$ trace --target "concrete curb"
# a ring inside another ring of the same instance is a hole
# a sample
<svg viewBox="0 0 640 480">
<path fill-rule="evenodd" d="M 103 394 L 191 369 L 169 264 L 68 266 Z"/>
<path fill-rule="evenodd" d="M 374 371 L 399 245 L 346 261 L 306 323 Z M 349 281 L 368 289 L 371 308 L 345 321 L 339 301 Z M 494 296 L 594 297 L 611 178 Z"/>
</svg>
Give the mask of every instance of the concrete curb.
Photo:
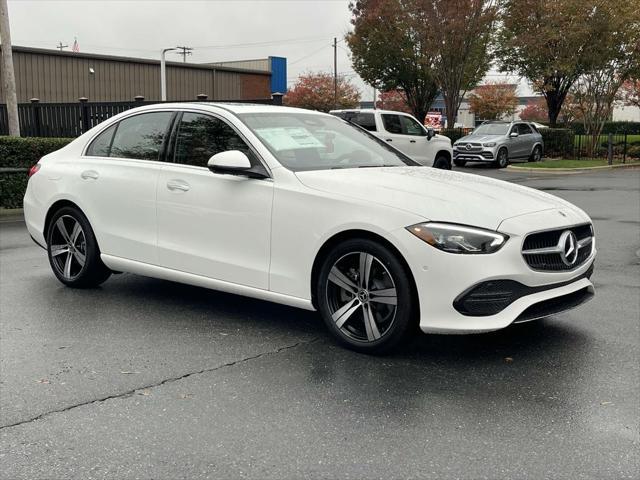
<svg viewBox="0 0 640 480">
<path fill-rule="evenodd" d="M 22 208 L 16 209 L 10 209 L 0 208 L 0 223 L 6 223 L 13 222 L 24 221 L 24 214 Z"/>
<path fill-rule="evenodd" d="M 632 163 L 628 164 L 623 164 L 589 167 L 567 168 L 539 168 L 521 167 L 510 165 L 505 169 L 513 172 L 517 171 L 524 172 L 533 172 L 556 173 L 564 173 L 571 172 L 575 173 L 593 171 L 601 170 L 640 167 L 640 163 Z"/>
</svg>

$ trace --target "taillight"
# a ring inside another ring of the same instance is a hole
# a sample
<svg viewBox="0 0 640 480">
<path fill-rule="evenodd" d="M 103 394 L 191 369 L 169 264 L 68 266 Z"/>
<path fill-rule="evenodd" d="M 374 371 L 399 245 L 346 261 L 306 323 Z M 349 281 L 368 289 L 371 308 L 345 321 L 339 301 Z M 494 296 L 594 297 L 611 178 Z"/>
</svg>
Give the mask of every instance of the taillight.
<svg viewBox="0 0 640 480">
<path fill-rule="evenodd" d="M 40 167 L 41 167 L 39 163 L 34 165 L 30 168 L 28 175 L 28 179 L 29 178 L 39 171 Z"/>
</svg>

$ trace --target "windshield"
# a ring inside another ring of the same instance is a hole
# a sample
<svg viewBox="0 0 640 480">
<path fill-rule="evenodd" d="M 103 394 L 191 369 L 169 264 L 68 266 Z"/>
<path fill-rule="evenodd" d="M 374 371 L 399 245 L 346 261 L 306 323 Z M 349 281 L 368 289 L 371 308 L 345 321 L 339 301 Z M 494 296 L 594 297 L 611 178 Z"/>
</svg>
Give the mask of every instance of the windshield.
<svg viewBox="0 0 640 480">
<path fill-rule="evenodd" d="M 285 112 L 261 113 L 239 114 L 240 118 L 260 139 L 282 165 L 293 171 L 318 170 L 346 168 L 418 165 L 407 157 L 389 147 L 383 142 L 362 129 L 335 117 L 301 113 Z"/>
<path fill-rule="evenodd" d="M 510 124 L 506 123 L 494 123 L 490 124 L 485 124 L 481 125 L 474 130 L 472 134 L 493 135 L 506 135 L 509 129 Z"/>
</svg>

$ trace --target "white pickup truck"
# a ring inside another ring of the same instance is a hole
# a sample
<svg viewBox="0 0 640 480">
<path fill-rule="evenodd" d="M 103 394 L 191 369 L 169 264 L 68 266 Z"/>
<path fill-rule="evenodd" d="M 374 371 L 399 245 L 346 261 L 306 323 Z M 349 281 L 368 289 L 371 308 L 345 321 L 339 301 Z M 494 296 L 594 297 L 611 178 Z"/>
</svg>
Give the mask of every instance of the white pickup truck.
<svg viewBox="0 0 640 480">
<path fill-rule="evenodd" d="M 412 116 L 403 112 L 374 109 L 357 109 L 353 110 L 333 110 L 329 113 L 361 126 L 379 138 L 387 142 L 415 161 L 423 165 L 444 169 L 451 169 L 452 157 L 452 145 L 450 139 L 444 136 L 435 134 L 433 130 L 425 127 Z"/>
</svg>

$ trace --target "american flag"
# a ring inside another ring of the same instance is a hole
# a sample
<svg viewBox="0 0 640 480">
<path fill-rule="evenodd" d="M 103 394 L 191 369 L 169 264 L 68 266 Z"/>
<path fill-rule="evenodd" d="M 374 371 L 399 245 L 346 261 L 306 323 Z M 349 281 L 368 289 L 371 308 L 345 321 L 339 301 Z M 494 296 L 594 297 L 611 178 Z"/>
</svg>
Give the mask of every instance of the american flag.
<svg viewBox="0 0 640 480">
<path fill-rule="evenodd" d="M 72 51 L 76 53 L 78 53 L 80 52 L 79 45 L 77 40 L 78 39 L 74 37 L 74 42 L 72 47 Z"/>
</svg>

